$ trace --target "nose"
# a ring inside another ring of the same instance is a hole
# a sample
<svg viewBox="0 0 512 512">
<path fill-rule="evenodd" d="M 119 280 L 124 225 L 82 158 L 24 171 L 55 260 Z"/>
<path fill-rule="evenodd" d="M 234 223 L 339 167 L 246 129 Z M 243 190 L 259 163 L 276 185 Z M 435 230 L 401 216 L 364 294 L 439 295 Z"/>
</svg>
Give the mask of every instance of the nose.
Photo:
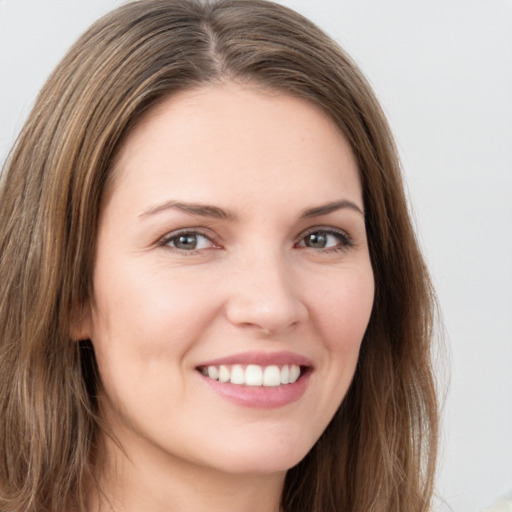
<svg viewBox="0 0 512 512">
<path fill-rule="evenodd" d="M 229 296 L 226 306 L 226 314 L 230 322 L 239 327 L 253 328 L 265 335 L 275 335 L 288 331 L 305 321 L 308 315 L 308 310 L 298 293 L 298 285 L 291 268 L 291 264 L 281 255 L 273 253 L 248 256 L 231 271 L 228 286 Z"/>
</svg>

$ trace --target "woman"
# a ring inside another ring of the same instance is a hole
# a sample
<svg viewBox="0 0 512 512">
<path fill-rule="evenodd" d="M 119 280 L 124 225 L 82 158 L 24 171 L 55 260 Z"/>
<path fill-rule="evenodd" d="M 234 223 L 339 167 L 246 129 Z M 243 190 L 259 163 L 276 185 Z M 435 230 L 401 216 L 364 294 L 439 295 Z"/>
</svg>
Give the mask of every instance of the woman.
<svg viewBox="0 0 512 512">
<path fill-rule="evenodd" d="M 101 19 L 76 43 L 46 83 L 4 169 L 0 194 L 0 274 L 4 288 L 1 306 L 1 415 L 0 511 L 184 510 L 333 511 L 428 511 L 435 463 L 437 412 L 430 358 L 433 300 L 429 281 L 410 223 L 394 146 L 386 121 L 366 81 L 348 57 L 314 25 L 289 9 L 261 1 L 221 1 L 209 4 L 194 1 L 150 0 L 128 4 Z"/>
</svg>

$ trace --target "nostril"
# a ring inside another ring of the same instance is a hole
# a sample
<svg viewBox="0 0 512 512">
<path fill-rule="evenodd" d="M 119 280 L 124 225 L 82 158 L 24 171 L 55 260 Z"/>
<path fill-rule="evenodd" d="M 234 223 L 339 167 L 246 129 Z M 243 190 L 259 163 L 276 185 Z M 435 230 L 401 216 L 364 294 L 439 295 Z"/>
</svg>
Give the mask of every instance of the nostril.
<svg viewBox="0 0 512 512">
<path fill-rule="evenodd" d="M 265 336 L 272 336 L 298 327 L 307 317 L 307 309 L 298 299 L 289 295 L 283 294 L 279 297 L 274 296 L 260 297 L 256 296 L 245 298 L 235 296 L 231 298 L 226 307 L 226 314 L 229 321 L 236 326 L 258 330 Z"/>
</svg>

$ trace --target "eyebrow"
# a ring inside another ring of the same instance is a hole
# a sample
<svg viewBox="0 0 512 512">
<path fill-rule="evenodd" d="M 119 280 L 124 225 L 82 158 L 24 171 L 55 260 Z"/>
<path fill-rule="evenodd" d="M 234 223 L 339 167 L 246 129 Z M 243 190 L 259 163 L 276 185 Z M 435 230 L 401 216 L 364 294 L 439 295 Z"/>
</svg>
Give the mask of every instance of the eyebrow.
<svg viewBox="0 0 512 512">
<path fill-rule="evenodd" d="M 144 211 L 139 217 L 144 217 L 155 214 L 170 209 L 175 209 L 191 215 L 194 215 L 204 217 L 209 217 L 221 220 L 236 220 L 236 215 L 228 211 L 215 206 L 199 203 L 188 203 L 171 200 L 152 207 Z"/>
<path fill-rule="evenodd" d="M 156 214 L 169 209 L 175 209 L 191 215 L 214 218 L 220 220 L 228 220 L 232 221 L 238 219 L 234 213 L 215 206 L 199 203 L 188 203 L 171 200 L 158 205 L 151 207 L 138 216 L 144 217 Z M 304 210 L 300 214 L 299 218 L 304 219 L 312 218 L 326 215 L 341 209 L 350 209 L 359 213 L 364 216 L 363 210 L 356 204 L 348 200 L 342 200 Z"/>
<path fill-rule="evenodd" d="M 359 206 L 352 202 L 348 200 L 343 200 L 329 203 L 320 206 L 305 210 L 301 213 L 300 218 L 304 219 L 316 217 L 329 214 L 335 211 L 342 209 L 350 209 L 359 213 L 364 216 L 364 212 Z"/>
</svg>

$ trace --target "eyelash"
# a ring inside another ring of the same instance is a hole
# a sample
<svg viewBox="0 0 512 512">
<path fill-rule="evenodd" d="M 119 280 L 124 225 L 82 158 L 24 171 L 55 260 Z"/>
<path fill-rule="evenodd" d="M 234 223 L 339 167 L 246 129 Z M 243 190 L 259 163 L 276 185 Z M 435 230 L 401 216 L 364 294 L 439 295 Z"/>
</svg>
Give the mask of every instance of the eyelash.
<svg viewBox="0 0 512 512">
<path fill-rule="evenodd" d="M 340 244 L 332 247 L 323 248 L 317 249 L 325 253 L 336 253 L 347 250 L 354 246 L 353 239 L 344 231 L 339 229 L 322 227 L 314 227 L 301 234 L 299 239 L 296 242 L 296 246 L 299 242 L 303 242 L 308 236 L 315 234 L 321 234 L 329 236 L 333 236 L 337 238 Z M 317 250 L 316 249 L 305 245 L 300 245 L 301 248 Z"/>
<path fill-rule="evenodd" d="M 302 233 L 296 240 L 293 246 L 305 249 L 311 249 L 314 251 L 320 251 L 324 253 L 336 253 L 347 250 L 354 246 L 353 240 L 345 231 L 332 228 L 318 227 L 314 227 Z M 157 244 L 158 246 L 171 249 L 185 255 L 192 255 L 197 254 L 205 250 L 214 249 L 219 247 L 210 235 L 199 229 L 186 229 L 179 231 L 170 233 L 159 240 Z M 171 242 L 175 241 L 180 237 L 186 236 L 203 237 L 210 241 L 213 245 L 212 247 L 196 249 L 183 249 L 171 246 Z M 318 248 L 310 247 L 306 245 L 297 245 L 302 242 L 309 236 L 315 234 L 321 234 L 329 236 L 333 236 L 338 239 L 339 244 L 332 247 Z"/>
<path fill-rule="evenodd" d="M 158 246 L 171 249 L 177 251 L 182 254 L 187 255 L 192 255 L 197 254 L 202 251 L 214 248 L 216 244 L 211 235 L 206 234 L 206 233 L 199 229 L 195 228 L 194 229 L 190 228 L 175 232 L 170 233 L 158 241 Z M 172 242 L 175 241 L 180 237 L 184 237 L 186 236 L 203 237 L 210 241 L 214 246 L 210 248 L 194 249 L 188 250 L 175 247 L 168 245 Z"/>
</svg>

